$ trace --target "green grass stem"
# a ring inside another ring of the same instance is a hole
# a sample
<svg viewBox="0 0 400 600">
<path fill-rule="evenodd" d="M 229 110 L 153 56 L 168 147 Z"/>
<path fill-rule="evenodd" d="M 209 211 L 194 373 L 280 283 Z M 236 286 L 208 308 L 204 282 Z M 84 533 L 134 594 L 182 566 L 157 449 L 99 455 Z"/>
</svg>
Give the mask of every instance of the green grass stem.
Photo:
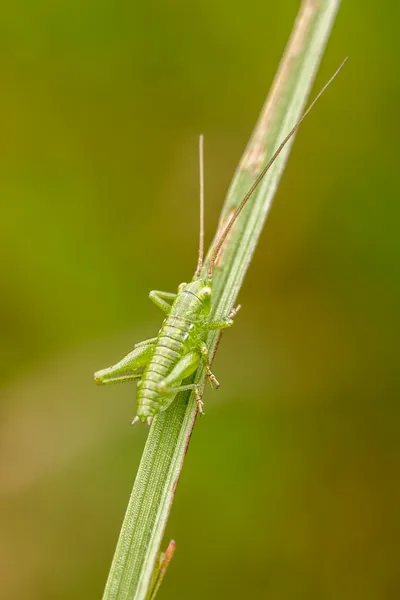
<svg viewBox="0 0 400 600">
<path fill-rule="evenodd" d="M 197 413 L 196 401 L 193 394 L 186 392 L 179 394 L 170 407 L 155 418 L 150 429 L 119 537 L 104 593 L 103 600 L 152 600 L 172 555 L 174 544 L 170 545 L 165 555 L 160 555 L 160 547 Z M 291 36 L 269 95 L 249 143 L 236 172 L 223 207 L 219 229 L 223 226 L 275 149 L 302 114 L 333 24 L 341 0 L 307 0 L 302 3 Z M 292 139 L 256 190 L 228 237 L 221 251 L 213 282 L 213 319 L 227 314 L 234 305 L 260 235 L 289 154 Z M 219 339 L 219 332 L 210 332 L 207 342 L 211 355 L 215 354 Z M 194 378 L 198 382 L 204 382 L 203 369 L 199 369 Z M 182 597 L 187 597 L 182 590 Z"/>
</svg>

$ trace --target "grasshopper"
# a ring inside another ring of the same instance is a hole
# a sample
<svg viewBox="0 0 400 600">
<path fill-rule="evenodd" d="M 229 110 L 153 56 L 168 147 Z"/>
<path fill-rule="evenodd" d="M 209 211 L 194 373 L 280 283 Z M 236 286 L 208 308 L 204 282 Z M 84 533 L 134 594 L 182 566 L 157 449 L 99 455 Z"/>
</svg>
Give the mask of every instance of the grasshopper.
<svg viewBox="0 0 400 600">
<path fill-rule="evenodd" d="M 203 413 L 203 405 L 199 383 L 181 384 L 184 380 L 194 373 L 202 362 L 209 380 L 216 388 L 220 385 L 211 370 L 209 352 L 205 340 L 207 332 L 211 330 L 222 330 L 232 326 L 234 317 L 240 306 L 218 320 L 210 320 L 213 273 L 217 259 L 225 240 L 245 205 L 263 178 L 317 101 L 345 64 L 346 58 L 321 90 L 300 119 L 283 140 L 233 213 L 225 227 L 217 238 L 211 253 L 205 276 L 201 276 L 204 259 L 204 188 L 203 165 L 203 136 L 199 142 L 200 184 L 200 235 L 198 261 L 192 282 L 180 284 L 176 293 L 155 290 L 150 292 L 149 297 L 166 315 L 157 336 L 136 344 L 131 352 L 114 365 L 96 372 L 94 376 L 96 383 L 101 385 L 129 381 L 137 381 L 137 410 L 132 425 L 140 420 L 150 425 L 154 416 L 168 407 L 180 391 L 195 390 L 199 413 Z"/>
</svg>

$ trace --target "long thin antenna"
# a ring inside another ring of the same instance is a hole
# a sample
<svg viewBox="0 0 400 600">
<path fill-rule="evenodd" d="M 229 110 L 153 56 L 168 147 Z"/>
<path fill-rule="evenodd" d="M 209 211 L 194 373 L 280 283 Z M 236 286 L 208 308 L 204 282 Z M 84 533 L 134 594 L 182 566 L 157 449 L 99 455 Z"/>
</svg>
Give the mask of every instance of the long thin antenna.
<svg viewBox="0 0 400 600">
<path fill-rule="evenodd" d="M 240 213 L 255 190 L 288 142 L 296 132 L 300 125 L 322 95 L 341 70 L 349 57 L 346 57 L 339 67 L 317 95 L 295 126 L 294 126 L 281 143 L 267 164 L 263 169 L 239 205 L 236 209 L 216 244 L 211 256 L 208 271 L 208 275 L 211 277 L 216 260 L 222 246 L 228 234 Z"/>
<path fill-rule="evenodd" d="M 199 244 L 198 261 L 195 273 L 197 277 L 200 273 L 203 265 L 204 255 L 204 162 L 203 141 L 203 137 L 202 133 L 199 137 L 199 166 L 200 188 L 200 225 Z"/>
</svg>

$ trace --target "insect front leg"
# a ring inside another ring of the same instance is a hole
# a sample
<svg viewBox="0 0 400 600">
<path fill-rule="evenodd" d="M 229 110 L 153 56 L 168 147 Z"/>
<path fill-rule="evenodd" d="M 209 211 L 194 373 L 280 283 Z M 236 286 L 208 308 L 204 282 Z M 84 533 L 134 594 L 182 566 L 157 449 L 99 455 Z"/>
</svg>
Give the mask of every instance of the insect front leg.
<svg viewBox="0 0 400 600">
<path fill-rule="evenodd" d="M 135 345 L 134 349 L 116 364 L 110 367 L 98 371 L 94 374 L 95 384 L 102 385 L 114 383 L 121 383 L 127 381 L 132 381 L 136 379 L 140 379 L 141 374 L 131 373 L 141 367 L 145 366 L 149 360 L 153 346 L 157 338 L 153 338 L 151 339 L 145 340 Z"/>
<path fill-rule="evenodd" d="M 158 385 L 158 390 L 161 396 L 162 395 L 170 396 L 182 391 L 191 390 L 195 390 L 198 408 L 200 413 L 202 413 L 203 403 L 201 399 L 199 384 L 194 384 L 180 385 L 183 380 L 195 372 L 199 365 L 201 356 L 198 351 L 191 351 L 184 355 L 178 362 L 172 370 L 170 374 L 161 381 Z"/>
<path fill-rule="evenodd" d="M 234 322 L 233 320 L 235 316 L 240 309 L 242 305 L 238 305 L 237 307 L 232 309 L 228 315 L 219 320 L 210 322 L 205 325 L 205 330 L 219 330 L 231 327 Z"/>
<path fill-rule="evenodd" d="M 176 298 L 176 294 L 174 293 L 165 292 L 157 290 L 154 290 L 149 293 L 149 297 L 152 302 L 158 307 L 162 310 L 167 313 L 171 310 L 171 304 L 165 300 L 173 300 Z"/>
</svg>

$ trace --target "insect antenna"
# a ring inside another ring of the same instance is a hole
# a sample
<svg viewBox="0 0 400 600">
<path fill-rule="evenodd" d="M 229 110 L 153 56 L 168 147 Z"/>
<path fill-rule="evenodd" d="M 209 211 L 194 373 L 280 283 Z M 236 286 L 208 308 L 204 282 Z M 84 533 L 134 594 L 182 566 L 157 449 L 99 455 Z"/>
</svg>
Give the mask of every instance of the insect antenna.
<svg viewBox="0 0 400 600">
<path fill-rule="evenodd" d="M 199 172 L 200 194 L 200 225 L 199 242 L 198 261 L 195 273 L 195 277 L 200 275 L 202 269 L 204 258 L 204 163 L 203 140 L 203 136 L 202 133 L 199 137 Z"/>
<path fill-rule="evenodd" d="M 349 57 L 346 57 L 339 67 L 320 91 L 312 102 L 294 127 L 290 131 L 278 147 L 271 158 L 256 179 L 234 212 L 228 223 L 218 239 L 212 252 L 208 269 L 208 276 L 211 277 L 216 260 L 223 244 L 234 223 L 249 199 L 280 154 L 281 152 L 292 137 L 296 132 L 303 121 L 312 109 L 316 103 L 341 70 Z"/>
</svg>

